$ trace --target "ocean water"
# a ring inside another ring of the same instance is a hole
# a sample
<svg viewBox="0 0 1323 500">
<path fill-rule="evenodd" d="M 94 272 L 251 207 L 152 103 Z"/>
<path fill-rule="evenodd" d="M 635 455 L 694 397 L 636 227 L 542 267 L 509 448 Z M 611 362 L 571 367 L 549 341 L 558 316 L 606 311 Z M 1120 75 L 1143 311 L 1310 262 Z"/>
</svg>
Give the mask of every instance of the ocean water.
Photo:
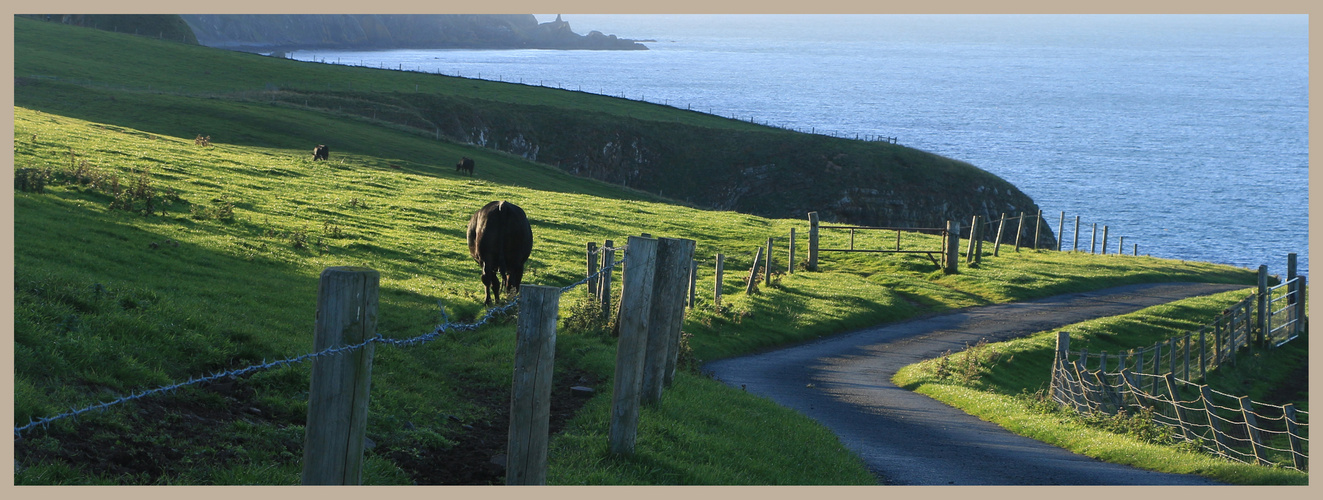
<svg viewBox="0 0 1323 500">
<path fill-rule="evenodd" d="M 1071 248 L 1074 216 L 1081 216 L 1080 246 L 1087 251 L 1091 225 L 1109 226 L 1109 253 L 1116 252 L 1117 237 L 1125 237 L 1126 251 L 1162 257 L 1222 263 L 1251 268 L 1266 264 L 1270 273 L 1285 275 L 1287 253 L 1298 253 L 1301 274 L 1308 274 L 1308 16 L 1297 15 L 565 15 L 576 33 L 598 32 L 647 41 L 650 51 L 414 50 L 368 52 L 298 51 L 293 59 L 412 70 L 546 86 L 645 100 L 788 128 L 847 137 L 895 137 L 900 144 L 971 163 L 1017 185 L 1037 202 L 1055 232 L 1062 211 L 1066 213 L 1065 248 Z"/>
</svg>

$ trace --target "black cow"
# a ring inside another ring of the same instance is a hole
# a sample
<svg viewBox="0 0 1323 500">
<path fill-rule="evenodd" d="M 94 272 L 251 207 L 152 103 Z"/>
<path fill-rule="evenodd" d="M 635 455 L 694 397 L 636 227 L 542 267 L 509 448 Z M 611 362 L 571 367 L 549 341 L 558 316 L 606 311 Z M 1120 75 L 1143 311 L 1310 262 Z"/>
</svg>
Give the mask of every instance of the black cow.
<svg viewBox="0 0 1323 500">
<path fill-rule="evenodd" d="M 533 238 L 530 224 L 525 213 L 520 207 L 506 201 L 492 201 L 474 213 L 468 224 L 467 239 L 471 255 L 479 264 L 482 270 L 482 281 L 486 290 L 485 304 L 491 306 L 494 300 L 500 302 L 501 277 L 505 279 L 505 288 L 510 295 L 517 293 L 522 280 L 525 263 L 531 254 Z"/>
<path fill-rule="evenodd" d="M 322 160 L 328 160 L 329 156 L 329 148 L 325 145 L 319 145 L 314 148 L 313 155 L 313 161 Z"/>
<path fill-rule="evenodd" d="M 466 172 L 470 175 L 473 175 L 474 169 L 474 161 L 467 157 L 462 157 L 462 160 L 456 164 L 456 172 Z"/>
</svg>

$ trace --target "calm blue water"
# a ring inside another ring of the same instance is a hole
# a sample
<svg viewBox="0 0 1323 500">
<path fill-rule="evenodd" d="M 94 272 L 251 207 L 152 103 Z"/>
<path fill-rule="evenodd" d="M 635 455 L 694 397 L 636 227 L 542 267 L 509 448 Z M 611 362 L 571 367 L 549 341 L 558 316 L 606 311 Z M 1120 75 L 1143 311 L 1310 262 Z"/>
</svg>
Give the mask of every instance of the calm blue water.
<svg viewBox="0 0 1323 500">
<path fill-rule="evenodd" d="M 1118 235 L 1153 256 L 1223 263 L 1252 268 L 1267 263 L 1270 273 L 1285 274 L 1286 253 L 1297 252 L 1302 275 L 1308 271 L 1308 17 L 1304 16 L 1172 16 L 740 15 L 565 15 L 578 34 L 596 30 L 626 38 L 651 39 L 649 51 L 477 51 L 461 50 L 358 52 L 307 51 L 291 54 L 296 59 L 378 66 L 552 86 L 651 101 L 818 133 L 894 137 L 902 144 L 975 164 L 1017 185 L 1040 205 L 1055 231 L 1062 210 L 1068 221 L 1064 236 L 1069 248 L 1074 215 L 1082 216 L 1081 246 L 1088 247 L 1090 223 L 1109 226 L 1114 252 Z"/>
</svg>

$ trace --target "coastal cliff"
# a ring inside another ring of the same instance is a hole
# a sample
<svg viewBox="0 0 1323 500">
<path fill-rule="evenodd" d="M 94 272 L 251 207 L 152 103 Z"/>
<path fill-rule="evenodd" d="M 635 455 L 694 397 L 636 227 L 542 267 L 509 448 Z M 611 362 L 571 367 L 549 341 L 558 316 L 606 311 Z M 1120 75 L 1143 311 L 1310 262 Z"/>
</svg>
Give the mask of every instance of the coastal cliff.
<svg viewBox="0 0 1323 500">
<path fill-rule="evenodd" d="M 200 44 L 213 47 L 257 52 L 302 49 L 337 49 L 370 50 L 405 49 L 550 49 L 573 50 L 647 50 L 646 46 L 634 41 L 594 31 L 584 35 L 573 33 L 569 23 L 558 18 L 554 21 L 540 24 L 532 14 L 492 15 L 392 15 L 378 14 L 356 15 L 343 14 L 331 15 L 302 14 L 296 15 L 245 15 L 231 14 L 211 15 L 187 14 L 180 16 L 192 29 Z"/>
</svg>

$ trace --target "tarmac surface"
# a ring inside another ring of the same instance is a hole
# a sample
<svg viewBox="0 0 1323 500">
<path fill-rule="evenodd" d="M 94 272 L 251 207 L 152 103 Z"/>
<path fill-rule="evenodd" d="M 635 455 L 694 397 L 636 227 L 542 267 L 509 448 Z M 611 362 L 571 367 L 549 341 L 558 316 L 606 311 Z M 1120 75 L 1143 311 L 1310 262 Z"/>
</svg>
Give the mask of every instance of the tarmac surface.
<svg viewBox="0 0 1323 500">
<path fill-rule="evenodd" d="M 1164 283 L 1133 285 L 1017 303 L 974 307 L 860 330 L 778 350 L 712 362 L 703 369 L 726 384 L 762 396 L 807 415 L 834 431 L 845 445 L 862 458 L 881 483 L 908 485 L 1212 485 L 1220 483 L 1199 476 L 1160 473 L 1101 461 L 1015 434 L 923 395 L 895 386 L 890 380 L 899 368 L 977 343 L 981 339 L 998 342 L 1099 317 L 1114 316 L 1189 297 L 1247 288 L 1243 285 L 1192 283 Z"/>
</svg>

